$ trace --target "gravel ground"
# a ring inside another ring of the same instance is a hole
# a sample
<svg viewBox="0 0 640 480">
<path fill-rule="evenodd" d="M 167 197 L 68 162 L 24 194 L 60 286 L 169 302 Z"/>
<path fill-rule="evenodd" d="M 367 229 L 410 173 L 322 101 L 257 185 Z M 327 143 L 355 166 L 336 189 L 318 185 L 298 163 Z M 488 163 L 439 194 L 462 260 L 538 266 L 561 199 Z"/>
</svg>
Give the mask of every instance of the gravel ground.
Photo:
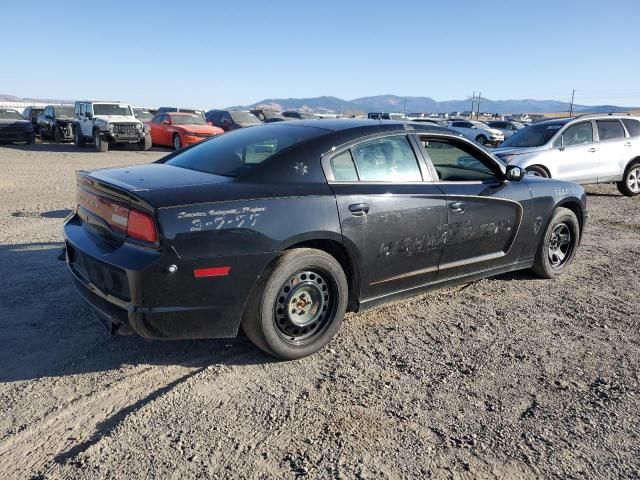
<svg viewBox="0 0 640 480">
<path fill-rule="evenodd" d="M 134 337 L 109 337 L 73 291 L 63 263 L 57 260 L 62 241 L 61 221 L 74 203 L 74 170 L 153 161 L 165 151 L 94 153 L 88 149 L 44 144 L 25 147 L 0 147 L 0 260 L 4 273 L 0 278 L 0 470 L 1 478 L 419 478 L 640 478 L 640 198 L 622 198 L 612 186 L 589 187 L 589 224 L 576 260 L 566 275 L 554 281 L 536 279 L 525 273 L 510 274 L 424 295 L 348 317 L 335 340 L 317 355 L 295 362 L 275 362 L 245 340 L 161 342 Z"/>
</svg>

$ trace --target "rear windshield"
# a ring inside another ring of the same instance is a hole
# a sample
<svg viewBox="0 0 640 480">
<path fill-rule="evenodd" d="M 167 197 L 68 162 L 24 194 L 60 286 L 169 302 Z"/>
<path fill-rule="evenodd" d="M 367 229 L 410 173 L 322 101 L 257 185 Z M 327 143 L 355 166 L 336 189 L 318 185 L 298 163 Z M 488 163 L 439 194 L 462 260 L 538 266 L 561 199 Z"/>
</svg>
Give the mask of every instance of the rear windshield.
<svg viewBox="0 0 640 480">
<path fill-rule="evenodd" d="M 262 123 L 255 115 L 249 112 L 233 111 L 229 112 L 229 114 L 236 123 L 242 124 L 246 123 L 247 124 L 251 123 L 252 124 L 258 124 Z"/>
<path fill-rule="evenodd" d="M 536 147 L 544 145 L 563 127 L 564 123 L 546 123 L 544 124 L 531 125 L 525 128 L 519 130 L 513 135 L 503 142 L 499 147 Z"/>
<path fill-rule="evenodd" d="M 318 128 L 288 125 L 279 122 L 252 128 L 239 129 L 200 143 L 170 158 L 166 164 L 203 172 L 230 177 L 237 177 L 243 175 L 262 162 L 291 146 L 320 136 L 327 131 Z"/>
<path fill-rule="evenodd" d="M 153 113 L 152 115 L 149 111 L 142 109 L 134 109 L 134 114 L 136 118 L 144 122 L 151 120 L 153 117 Z"/>
</svg>

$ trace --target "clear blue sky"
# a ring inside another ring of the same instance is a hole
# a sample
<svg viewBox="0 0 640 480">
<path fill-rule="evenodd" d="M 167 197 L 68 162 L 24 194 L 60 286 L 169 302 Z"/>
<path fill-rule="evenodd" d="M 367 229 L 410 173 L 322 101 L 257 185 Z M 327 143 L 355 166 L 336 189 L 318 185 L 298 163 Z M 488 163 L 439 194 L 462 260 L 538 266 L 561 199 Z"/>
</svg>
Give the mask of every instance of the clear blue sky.
<svg viewBox="0 0 640 480">
<path fill-rule="evenodd" d="M 114 98 L 140 105 L 176 104 L 206 108 L 251 103 L 267 98 L 308 97 L 328 95 L 346 98 L 392 93 L 403 96 L 429 96 L 438 100 L 463 99 L 480 89 L 487 99 L 529 98 L 567 100 L 575 87 L 577 103 L 640 106 L 640 0 L 574 1 L 520 0 L 418 1 L 414 2 L 329 0 L 195 1 L 2 1 L 2 43 L 0 59 L 0 93 L 51 98 Z"/>
</svg>

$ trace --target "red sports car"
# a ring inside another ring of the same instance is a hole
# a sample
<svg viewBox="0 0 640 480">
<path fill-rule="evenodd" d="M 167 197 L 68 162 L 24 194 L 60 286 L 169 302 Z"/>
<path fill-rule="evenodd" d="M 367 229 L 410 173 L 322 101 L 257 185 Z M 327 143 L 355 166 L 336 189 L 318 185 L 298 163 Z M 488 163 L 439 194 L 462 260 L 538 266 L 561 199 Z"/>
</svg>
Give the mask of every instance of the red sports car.
<svg viewBox="0 0 640 480">
<path fill-rule="evenodd" d="M 150 130 L 153 144 L 161 146 L 172 146 L 176 150 L 189 145 L 196 143 L 213 136 L 224 133 L 223 129 L 209 125 L 202 117 L 194 114 L 173 112 L 174 113 L 162 113 L 157 115 L 150 121 L 146 123 Z"/>
</svg>

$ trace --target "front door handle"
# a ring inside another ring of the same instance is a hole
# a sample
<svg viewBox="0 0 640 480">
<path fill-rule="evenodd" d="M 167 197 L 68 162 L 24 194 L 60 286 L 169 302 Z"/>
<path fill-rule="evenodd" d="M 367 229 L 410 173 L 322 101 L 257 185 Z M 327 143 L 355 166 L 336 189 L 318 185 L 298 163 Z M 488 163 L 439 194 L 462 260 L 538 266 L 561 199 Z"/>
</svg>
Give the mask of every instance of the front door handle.
<svg viewBox="0 0 640 480">
<path fill-rule="evenodd" d="M 588 149 L 588 152 L 592 152 L 590 153 L 596 152 L 596 148 L 592 147 Z"/>
<path fill-rule="evenodd" d="M 363 216 L 367 214 L 369 210 L 369 205 L 365 203 L 356 203 L 358 204 L 353 204 L 349 206 L 349 210 L 353 216 Z"/>
<path fill-rule="evenodd" d="M 465 206 L 464 202 L 454 202 L 450 204 L 450 208 L 453 212 L 462 213 L 465 211 Z"/>
<path fill-rule="evenodd" d="M 633 145 L 629 142 L 626 142 L 624 145 L 628 147 L 630 147 Z"/>
</svg>

